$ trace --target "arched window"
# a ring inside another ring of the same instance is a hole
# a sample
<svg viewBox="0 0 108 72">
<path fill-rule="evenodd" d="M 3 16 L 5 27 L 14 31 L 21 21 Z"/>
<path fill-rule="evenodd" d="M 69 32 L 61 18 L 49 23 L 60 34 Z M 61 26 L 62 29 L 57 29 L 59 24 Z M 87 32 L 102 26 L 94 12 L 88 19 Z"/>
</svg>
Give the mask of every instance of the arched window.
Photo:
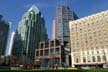
<svg viewBox="0 0 108 72">
<path fill-rule="evenodd" d="M 96 61 L 95 56 L 92 56 L 92 61 L 95 62 Z"/>
<path fill-rule="evenodd" d="M 97 56 L 97 61 L 100 62 L 101 62 L 101 60 L 100 56 Z"/>
<path fill-rule="evenodd" d="M 103 61 L 106 61 L 106 56 L 104 54 L 103 59 Z"/>
<path fill-rule="evenodd" d="M 84 56 L 83 58 L 83 62 L 85 63 L 86 62 L 86 58 Z"/>
<path fill-rule="evenodd" d="M 78 57 L 77 59 L 76 57 L 76 63 L 80 62 L 79 61 Z"/>
</svg>

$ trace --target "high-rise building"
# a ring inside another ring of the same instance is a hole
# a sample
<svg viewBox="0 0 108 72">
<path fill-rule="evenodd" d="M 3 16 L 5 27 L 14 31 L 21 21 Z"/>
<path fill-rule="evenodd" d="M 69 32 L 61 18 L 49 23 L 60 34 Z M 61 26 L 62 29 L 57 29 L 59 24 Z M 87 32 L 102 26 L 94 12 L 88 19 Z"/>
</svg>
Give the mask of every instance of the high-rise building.
<svg viewBox="0 0 108 72">
<path fill-rule="evenodd" d="M 75 11 L 71 11 L 67 5 L 62 4 L 58 5 L 58 7 L 56 9 L 56 14 L 55 18 L 53 22 L 53 31 L 52 35 L 53 39 L 55 38 L 60 40 L 62 44 L 63 42 L 63 45 L 65 41 L 68 42 L 69 40 L 69 22 L 70 20 L 74 20 L 78 19 L 78 18 L 74 12 Z"/>
<path fill-rule="evenodd" d="M 12 54 L 18 57 L 23 57 L 22 60 L 24 57 L 28 58 L 28 62 L 33 63 L 35 53 L 35 49 L 38 48 L 39 48 L 39 42 L 42 41 L 49 39 L 47 37 L 47 35 L 45 25 L 45 21 L 43 16 L 40 11 L 37 7 L 33 5 L 23 16 L 21 21 L 19 23 L 18 29 L 16 31 L 14 45 L 12 50 Z"/>
<path fill-rule="evenodd" d="M 58 7 L 56 9 L 56 14 L 55 18 L 53 22 L 53 29 L 52 33 L 53 31 L 52 35 L 52 39 L 56 39 L 60 40 L 61 45 L 65 46 L 63 47 L 66 48 L 69 50 L 70 48 L 70 39 L 69 32 L 70 34 L 69 29 L 69 22 L 70 20 L 74 20 L 78 19 L 78 18 L 74 12 L 73 10 L 72 12 L 68 6 L 64 4 L 62 4 L 58 5 Z M 71 61 L 66 61 L 69 62 Z M 66 59 L 68 59 L 67 57 Z"/>
<path fill-rule="evenodd" d="M 75 67 L 73 66 L 79 67 L 83 67 L 87 66 L 88 68 L 88 66 L 93 67 L 101 67 L 105 64 L 108 63 L 108 11 L 104 11 L 99 13 L 98 13 L 82 18 L 75 21 L 70 21 L 69 23 L 70 33 L 71 49 L 71 50 L 72 66 Z"/>
<path fill-rule="evenodd" d="M 7 55 L 11 55 L 11 51 L 13 47 L 14 40 L 15 36 L 15 32 L 12 32 L 10 43 L 9 50 L 8 48 L 9 53 L 8 51 Z"/>
<path fill-rule="evenodd" d="M 7 46 L 7 42 L 9 30 L 9 25 L 10 27 L 9 22 L 4 22 L 6 21 L 2 20 L 2 16 L 0 14 L 0 56 L 3 55 L 5 55 L 6 48 Z"/>
</svg>

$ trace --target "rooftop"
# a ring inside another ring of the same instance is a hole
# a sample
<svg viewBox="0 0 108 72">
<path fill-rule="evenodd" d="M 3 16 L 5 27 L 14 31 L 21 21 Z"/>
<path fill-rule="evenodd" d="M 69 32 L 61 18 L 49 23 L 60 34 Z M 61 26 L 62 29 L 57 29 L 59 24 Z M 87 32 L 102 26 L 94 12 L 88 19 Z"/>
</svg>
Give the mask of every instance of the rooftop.
<svg viewBox="0 0 108 72">
<path fill-rule="evenodd" d="M 29 8 L 28 12 L 32 11 L 36 11 L 34 12 L 38 13 L 41 11 L 36 7 L 38 6 L 32 5 L 30 9 Z"/>
</svg>

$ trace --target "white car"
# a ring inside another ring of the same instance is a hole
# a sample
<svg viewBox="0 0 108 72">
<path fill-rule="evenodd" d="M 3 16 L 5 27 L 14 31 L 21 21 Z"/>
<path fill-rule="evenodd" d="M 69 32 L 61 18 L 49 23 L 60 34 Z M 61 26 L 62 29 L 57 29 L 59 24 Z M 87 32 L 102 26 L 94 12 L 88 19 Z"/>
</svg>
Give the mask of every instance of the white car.
<svg viewBox="0 0 108 72">
<path fill-rule="evenodd" d="M 90 69 L 90 67 L 86 66 L 85 67 L 81 67 L 81 69 Z"/>
<path fill-rule="evenodd" d="M 65 69 L 62 67 L 58 67 L 59 70 Z"/>
<path fill-rule="evenodd" d="M 108 68 L 108 64 L 104 64 L 103 67 L 104 68 Z"/>
</svg>

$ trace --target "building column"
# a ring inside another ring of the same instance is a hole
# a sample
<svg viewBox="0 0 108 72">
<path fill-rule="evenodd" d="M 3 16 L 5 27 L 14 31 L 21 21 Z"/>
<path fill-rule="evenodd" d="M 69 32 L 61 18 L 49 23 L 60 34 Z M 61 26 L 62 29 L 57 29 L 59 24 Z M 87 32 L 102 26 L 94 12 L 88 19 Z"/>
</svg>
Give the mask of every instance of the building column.
<svg viewBox="0 0 108 72">
<path fill-rule="evenodd" d="M 72 62 L 71 63 L 72 67 L 76 67 L 74 65 L 74 55 L 75 54 L 71 53 L 71 58 Z"/>
<path fill-rule="evenodd" d="M 80 55 L 81 61 L 82 64 L 83 62 L 83 53 L 84 52 L 80 51 L 81 57 Z"/>
<path fill-rule="evenodd" d="M 61 58 L 60 56 L 59 62 L 60 68 L 62 66 L 61 62 Z"/>
<path fill-rule="evenodd" d="M 66 55 L 66 65 L 69 66 L 69 55 Z"/>
</svg>

